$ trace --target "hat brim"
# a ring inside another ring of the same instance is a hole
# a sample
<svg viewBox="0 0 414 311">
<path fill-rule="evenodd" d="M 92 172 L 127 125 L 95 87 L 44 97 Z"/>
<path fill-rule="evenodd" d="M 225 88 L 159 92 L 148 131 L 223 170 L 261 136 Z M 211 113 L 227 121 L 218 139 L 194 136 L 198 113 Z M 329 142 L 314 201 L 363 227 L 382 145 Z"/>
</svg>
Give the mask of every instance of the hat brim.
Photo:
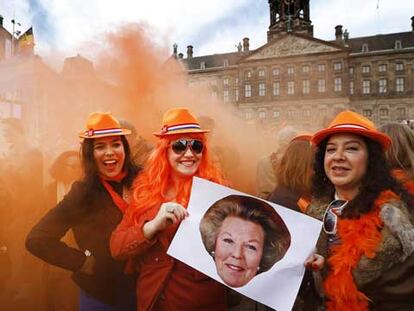
<svg viewBox="0 0 414 311">
<path fill-rule="evenodd" d="M 131 135 L 131 130 L 127 129 L 121 129 L 121 131 L 120 132 L 112 133 L 104 133 L 88 135 L 85 131 L 79 133 L 79 137 L 81 138 L 88 139 L 104 137 L 117 136 Z"/>
<path fill-rule="evenodd" d="M 176 130 L 169 132 L 161 132 L 163 131 L 157 132 L 153 132 L 153 136 L 154 134 L 157 138 L 158 137 L 170 136 L 178 134 L 186 134 L 203 133 L 207 133 L 211 131 L 209 130 L 191 129 L 182 129 L 180 130 Z"/>
<path fill-rule="evenodd" d="M 332 128 L 324 129 L 314 134 L 312 138 L 312 143 L 315 145 L 319 145 L 323 140 L 329 136 L 340 133 L 349 133 L 364 136 L 377 142 L 381 144 L 383 150 L 387 150 L 391 144 L 391 140 L 389 136 L 380 132 L 363 129 L 349 128 L 342 127 L 340 128 Z"/>
</svg>

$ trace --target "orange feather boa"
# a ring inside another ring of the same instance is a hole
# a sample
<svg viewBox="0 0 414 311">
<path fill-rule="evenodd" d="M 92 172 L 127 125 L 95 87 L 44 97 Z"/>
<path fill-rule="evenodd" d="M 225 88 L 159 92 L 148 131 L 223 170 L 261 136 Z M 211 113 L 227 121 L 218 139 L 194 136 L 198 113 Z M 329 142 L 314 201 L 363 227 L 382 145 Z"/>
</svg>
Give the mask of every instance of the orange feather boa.
<svg viewBox="0 0 414 311">
<path fill-rule="evenodd" d="M 352 272 L 357 265 L 362 255 L 368 258 L 374 258 L 379 244 L 381 240 L 381 230 L 383 223 L 379 215 L 381 206 L 387 202 L 394 200 L 399 200 L 399 197 L 393 192 L 388 190 L 381 193 L 374 203 L 374 208 L 369 212 L 363 215 L 358 219 L 342 219 L 338 218 L 338 236 L 340 239 L 340 244 L 332 246 L 328 262 L 330 270 L 327 277 L 324 282 L 324 286 L 325 292 L 328 298 L 327 306 L 329 311 L 362 310 L 368 310 L 369 304 L 369 298 L 363 293 L 359 291 L 353 279 Z"/>
</svg>

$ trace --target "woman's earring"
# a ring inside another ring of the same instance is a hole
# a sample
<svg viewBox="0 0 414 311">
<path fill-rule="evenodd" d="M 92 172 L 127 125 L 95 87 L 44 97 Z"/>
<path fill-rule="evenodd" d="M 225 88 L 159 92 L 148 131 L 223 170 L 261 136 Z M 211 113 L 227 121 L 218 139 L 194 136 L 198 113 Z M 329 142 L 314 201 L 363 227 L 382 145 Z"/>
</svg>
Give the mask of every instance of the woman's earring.
<svg viewBox="0 0 414 311">
<path fill-rule="evenodd" d="M 216 252 L 212 251 L 211 250 L 210 254 L 214 259 L 215 254 L 215 253 Z"/>
<path fill-rule="evenodd" d="M 260 266 L 258 266 L 257 269 L 258 272 L 260 270 Z"/>
</svg>

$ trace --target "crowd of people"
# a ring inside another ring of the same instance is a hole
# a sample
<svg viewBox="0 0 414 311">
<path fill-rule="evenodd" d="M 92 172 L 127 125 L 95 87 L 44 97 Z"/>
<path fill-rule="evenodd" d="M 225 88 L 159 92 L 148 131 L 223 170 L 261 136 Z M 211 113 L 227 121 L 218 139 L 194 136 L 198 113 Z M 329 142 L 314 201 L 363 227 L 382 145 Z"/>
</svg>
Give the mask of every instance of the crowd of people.
<svg viewBox="0 0 414 311">
<path fill-rule="evenodd" d="M 207 121 L 201 122 L 188 108 L 173 108 L 166 111 L 155 135 L 157 141 L 154 146 L 138 136 L 134 126 L 126 120 L 119 120 L 110 113 L 94 112 L 87 118 L 85 127 L 79 134 L 81 144 L 80 151 L 68 150 L 58 156 L 49 168 L 52 182 L 44 186 L 42 153 L 27 143 L 22 123 L 15 119 L 3 119 L 4 136 L 10 143 L 11 149 L 0 171 L 0 304 L 8 310 L 32 310 L 35 303 L 38 310 L 122 311 L 135 310 L 249 310 L 249 304 L 224 285 L 168 255 L 167 250 L 182 221 L 187 218 L 193 176 L 232 187 L 216 149 L 209 145 Z M 293 310 L 413 310 L 414 303 L 414 131 L 406 124 L 390 123 L 377 128 L 370 120 L 352 111 L 343 111 L 334 117 L 329 125 L 313 134 L 301 132 L 289 125 L 279 131 L 274 152 L 258 161 L 256 181 L 258 198 L 238 195 L 226 197 L 212 205 L 199 225 L 205 248 L 214 261 L 218 274 L 225 284 L 233 288 L 242 287 L 257 275 L 269 269 L 284 256 L 292 241 L 285 224 L 264 199 L 320 220 L 322 228 L 314 253 L 303 263 L 306 269 Z M 240 232 L 249 242 L 230 236 L 230 228 Z M 254 310 L 267 308 L 253 302 Z M 46 206 L 40 214 L 34 206 Z M 243 272 L 234 274 L 235 266 Z M 246 237 L 250 231 L 255 239 Z M 231 257 L 232 265 L 225 263 Z"/>
</svg>

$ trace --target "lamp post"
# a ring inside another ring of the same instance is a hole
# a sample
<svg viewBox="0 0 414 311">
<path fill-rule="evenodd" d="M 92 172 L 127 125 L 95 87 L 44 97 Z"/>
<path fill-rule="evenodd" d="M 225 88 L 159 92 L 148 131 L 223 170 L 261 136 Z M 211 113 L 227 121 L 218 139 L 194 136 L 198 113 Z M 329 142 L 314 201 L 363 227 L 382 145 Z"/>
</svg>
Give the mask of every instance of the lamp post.
<svg viewBox="0 0 414 311">
<path fill-rule="evenodd" d="M 18 35 L 20 34 L 20 30 L 16 30 L 16 23 L 18 27 L 22 25 L 20 23 L 15 21 L 15 19 L 12 19 L 11 22 L 13 24 L 12 29 L 12 36 L 11 51 L 11 55 L 14 56 L 14 47 L 15 35 L 19 36 Z"/>
</svg>

